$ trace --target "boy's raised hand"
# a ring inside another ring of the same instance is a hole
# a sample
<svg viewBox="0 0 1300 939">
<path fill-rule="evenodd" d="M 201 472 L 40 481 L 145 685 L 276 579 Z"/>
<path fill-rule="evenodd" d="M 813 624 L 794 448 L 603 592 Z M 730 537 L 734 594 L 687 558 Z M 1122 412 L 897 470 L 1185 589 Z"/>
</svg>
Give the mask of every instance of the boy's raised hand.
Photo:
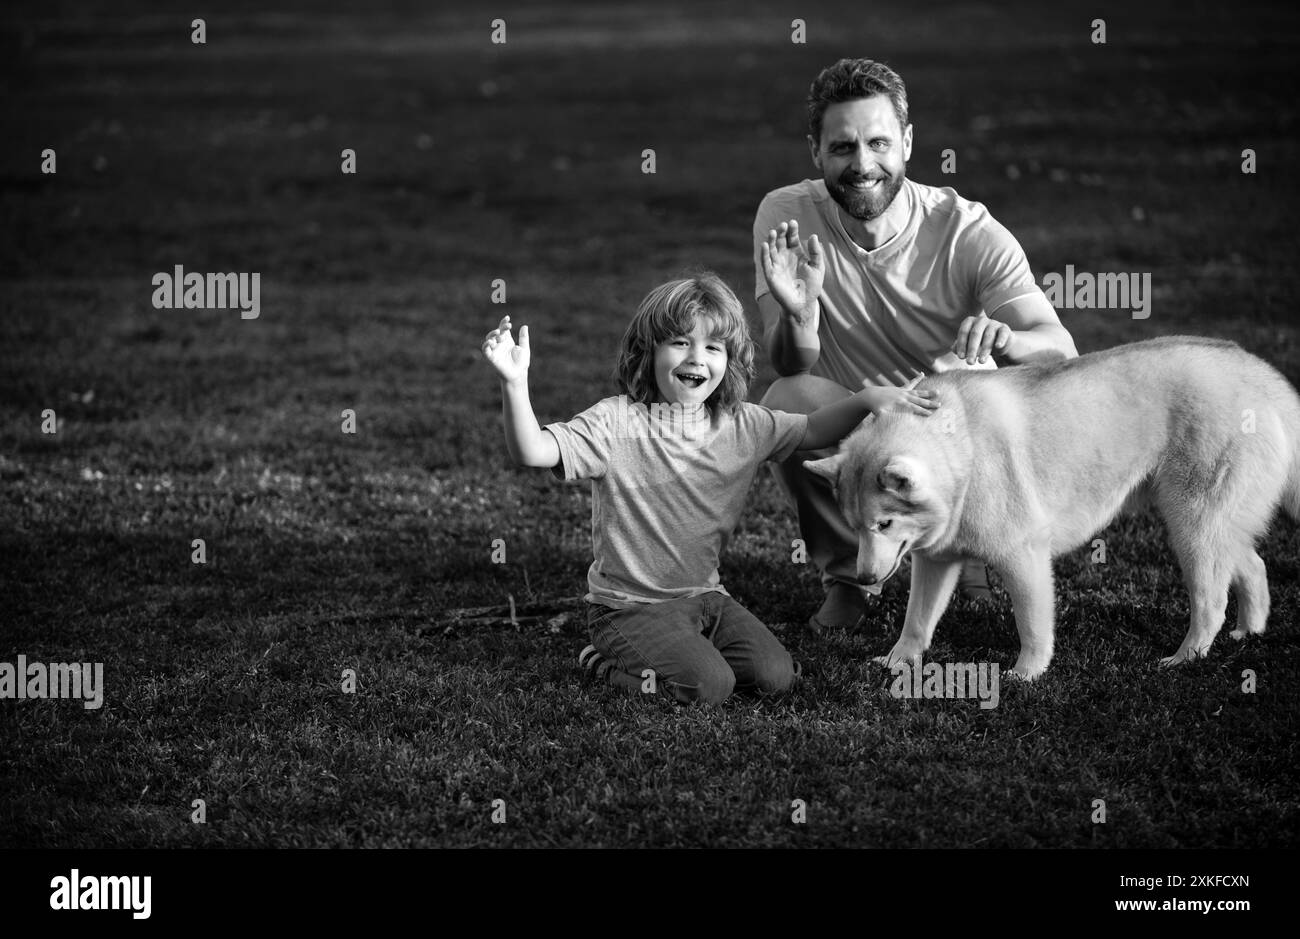
<svg viewBox="0 0 1300 939">
<path fill-rule="evenodd" d="M 800 242 L 797 220 L 780 223 L 777 229 L 769 231 L 767 241 L 761 247 L 761 260 L 765 278 L 774 297 L 787 312 L 796 316 L 807 316 L 820 296 L 824 277 L 824 257 L 818 237 L 814 234 L 805 245 Z"/>
<path fill-rule="evenodd" d="M 530 352 L 528 326 L 521 326 L 518 345 L 511 334 L 510 316 L 505 316 L 501 320 L 497 328 L 486 335 L 482 348 L 484 355 L 496 370 L 502 381 L 511 382 L 520 380 L 526 376 L 530 362 Z"/>
</svg>

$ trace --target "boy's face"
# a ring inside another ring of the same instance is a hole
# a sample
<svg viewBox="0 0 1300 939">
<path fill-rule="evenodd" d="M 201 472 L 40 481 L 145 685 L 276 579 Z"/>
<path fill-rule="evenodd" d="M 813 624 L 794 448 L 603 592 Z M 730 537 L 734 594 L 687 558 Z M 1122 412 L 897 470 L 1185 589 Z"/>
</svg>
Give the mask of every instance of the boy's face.
<svg viewBox="0 0 1300 939">
<path fill-rule="evenodd" d="M 709 322 L 702 317 L 696 319 L 693 331 L 689 334 L 670 337 L 656 346 L 654 364 L 655 376 L 660 400 L 672 404 L 680 403 L 688 407 L 702 406 L 718 387 L 726 374 L 728 356 L 725 341 L 713 335 Z"/>
</svg>

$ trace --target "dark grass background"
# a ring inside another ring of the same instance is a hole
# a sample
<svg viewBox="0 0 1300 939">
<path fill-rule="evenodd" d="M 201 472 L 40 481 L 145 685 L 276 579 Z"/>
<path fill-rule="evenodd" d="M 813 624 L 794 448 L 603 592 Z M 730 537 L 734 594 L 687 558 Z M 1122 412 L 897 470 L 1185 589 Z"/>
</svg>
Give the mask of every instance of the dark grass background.
<svg viewBox="0 0 1300 939">
<path fill-rule="evenodd" d="M 1155 289 L 1150 320 L 1112 311 L 1061 313 L 1081 351 L 1183 332 L 1234 339 L 1299 381 L 1296 96 L 1300 13 L 1249 4 L 729 3 L 575 6 L 229 4 L 181 13 L 169 4 L 24 3 L 4 14 L 0 167 L 0 661 L 103 661 L 107 685 L 101 711 L 61 701 L 0 701 L 0 846 L 891 846 L 1246 847 L 1291 845 L 1296 837 L 1298 531 L 1281 521 L 1262 546 L 1274 593 L 1269 633 L 1239 646 L 1221 635 L 1208 660 L 1168 673 L 1154 666 L 1182 640 L 1189 612 L 1179 573 L 1153 516 L 1121 520 L 1104 532 L 1110 563 L 1095 567 L 1082 551 L 1058 561 L 1058 645 L 1049 675 L 1031 687 L 1004 685 L 1001 704 L 895 701 L 868 657 L 888 650 L 901 624 L 907 578 L 894 579 L 863 633 L 810 637 L 800 627 L 820 600 L 814 572 L 789 560 L 796 523 L 765 472 L 723 564 L 724 581 L 803 661 L 807 677 L 787 699 L 701 711 L 580 687 L 573 657 L 586 640 L 578 628 L 445 630 L 445 610 L 506 602 L 543 603 L 582 593 L 590 552 L 588 491 L 509 464 L 500 429 L 498 388 L 477 347 L 503 311 L 532 328 L 534 405 L 543 421 L 567 418 L 613 390 L 607 374 L 625 322 L 647 289 L 690 266 L 711 267 L 751 298 L 750 223 L 764 192 L 808 176 L 802 99 L 816 70 L 844 54 L 890 61 L 908 81 L 916 139 L 910 176 L 983 202 L 1022 241 L 1035 271 L 1150 271 Z M 150 277 L 178 263 L 193 271 L 261 271 L 262 313 L 152 309 Z M 940 624 L 932 660 L 1013 662 L 1017 643 L 1005 594 L 989 611 L 957 605 Z M 188 42 L 192 16 L 207 17 L 207 45 Z M 190 564 L 190 539 L 206 538 L 209 564 Z M 358 175 L 339 174 L 342 148 L 357 150 Z M 356 409 L 360 433 L 340 434 L 341 409 Z M 508 43 L 488 43 L 492 18 L 508 21 Z M 39 174 L 44 147 L 58 151 L 57 176 Z M 358 670 L 359 693 L 340 694 L 342 669 Z M 58 435 L 40 434 L 42 409 L 58 411 Z M 506 308 L 489 302 L 493 278 L 508 282 Z M 807 20 L 808 44 L 789 43 L 794 16 Z M 1258 174 L 1239 172 L 1244 147 L 1258 151 Z M 1088 41 L 1096 16 L 1107 19 L 1107 45 Z M 808 803 L 807 825 L 790 824 L 792 799 Z M 938 172 L 943 149 L 956 150 L 958 174 Z M 190 823 L 191 800 L 207 801 L 207 824 Z M 492 800 L 506 800 L 507 824 L 489 822 Z M 645 147 L 656 149 L 658 173 L 640 173 Z M 495 538 L 506 541 L 508 564 L 489 563 Z M 1258 673 L 1257 694 L 1239 691 L 1245 668 Z M 1106 800 L 1107 824 L 1092 824 L 1093 799 Z"/>
</svg>

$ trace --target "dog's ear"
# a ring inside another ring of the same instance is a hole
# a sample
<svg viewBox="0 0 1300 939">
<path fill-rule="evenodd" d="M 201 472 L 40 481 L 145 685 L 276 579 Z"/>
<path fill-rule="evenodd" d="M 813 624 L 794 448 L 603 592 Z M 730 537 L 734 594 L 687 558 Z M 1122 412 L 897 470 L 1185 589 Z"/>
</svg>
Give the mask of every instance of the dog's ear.
<svg viewBox="0 0 1300 939">
<path fill-rule="evenodd" d="M 890 493 L 908 501 L 914 500 L 919 483 L 919 469 L 909 461 L 903 458 L 895 458 L 890 460 L 877 476 L 877 484 L 882 491 Z"/>
<path fill-rule="evenodd" d="M 804 461 L 803 465 L 806 470 L 824 478 L 833 486 L 838 485 L 840 466 L 843 459 L 842 454 L 837 454 L 824 459 Z"/>
</svg>

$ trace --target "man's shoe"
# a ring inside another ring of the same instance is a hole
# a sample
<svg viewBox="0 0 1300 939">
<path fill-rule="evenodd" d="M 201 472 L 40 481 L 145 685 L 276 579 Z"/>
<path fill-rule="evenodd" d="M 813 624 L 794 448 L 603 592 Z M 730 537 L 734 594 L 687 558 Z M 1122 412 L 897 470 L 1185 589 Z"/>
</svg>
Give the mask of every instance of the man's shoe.
<svg viewBox="0 0 1300 939">
<path fill-rule="evenodd" d="M 816 634 L 829 629 L 855 629 L 860 626 L 865 617 L 867 607 L 861 588 L 844 582 L 836 581 L 827 589 L 825 599 L 818 611 L 809 619 L 808 624 L 812 632 Z"/>
<path fill-rule="evenodd" d="M 991 602 L 993 598 L 988 581 L 986 564 L 976 559 L 966 559 L 959 577 L 958 586 L 963 597 L 967 600 L 977 603 L 984 603 Z"/>
</svg>

